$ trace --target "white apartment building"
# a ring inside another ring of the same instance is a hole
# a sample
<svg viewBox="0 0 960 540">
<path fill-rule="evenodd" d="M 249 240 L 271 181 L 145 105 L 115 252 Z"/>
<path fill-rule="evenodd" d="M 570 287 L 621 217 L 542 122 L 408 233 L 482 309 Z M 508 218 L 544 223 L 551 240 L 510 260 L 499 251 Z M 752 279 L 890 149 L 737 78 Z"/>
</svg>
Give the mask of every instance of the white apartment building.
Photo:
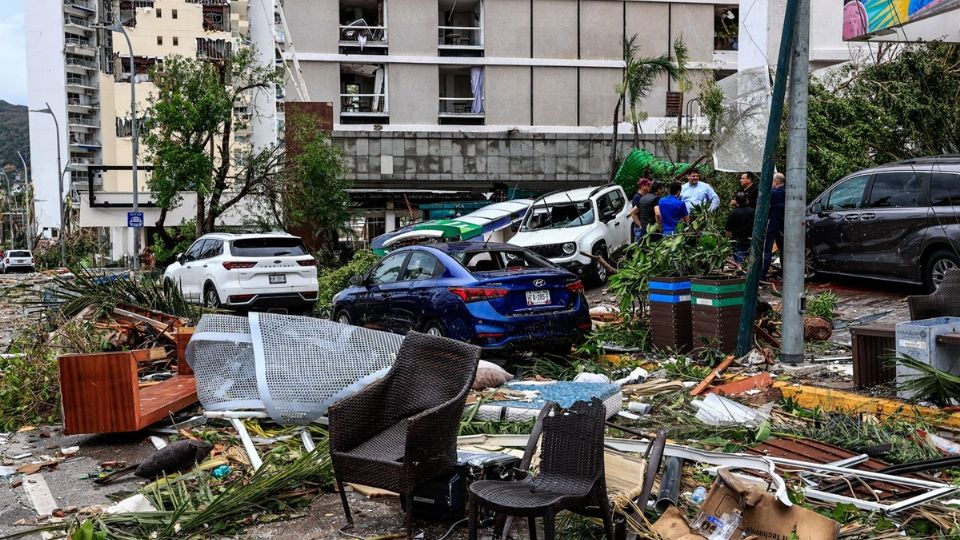
<svg viewBox="0 0 960 540">
<path fill-rule="evenodd" d="M 170 54 L 220 59 L 239 46 L 254 46 L 267 63 L 274 63 L 274 0 L 34 0 L 25 4 L 28 74 L 29 108 L 34 111 L 49 109 L 53 115 L 33 112 L 30 124 L 31 159 L 35 189 L 36 227 L 46 237 L 57 238 L 60 224 L 58 191 L 62 174 L 62 194 L 79 213 L 79 226 L 109 229 L 113 259 L 131 255 L 134 229 L 127 228 L 127 212 L 132 210 L 131 76 L 136 82 L 138 114 L 142 114 L 153 89 L 147 70 Z M 263 113 L 250 131 L 235 133 L 235 145 L 266 144 L 276 141 L 275 97 L 266 92 L 257 94 L 254 106 Z M 138 159 L 138 188 L 140 204 L 147 226 L 157 220 L 157 211 L 146 186 L 150 164 L 142 147 Z M 185 193 L 183 204 L 166 220 L 170 225 L 195 215 L 195 196 Z M 130 51 L 123 34 L 103 29 L 103 24 L 120 21 L 130 37 L 134 58 L 134 73 L 130 73 Z M 58 141 L 61 165 L 58 171 Z"/>
<path fill-rule="evenodd" d="M 655 134 L 676 123 L 678 115 L 698 116 L 699 82 L 708 77 L 722 78 L 743 68 L 775 64 L 785 0 L 749 0 L 741 3 L 717 0 L 284 0 L 284 7 L 295 52 L 286 52 L 288 60 L 296 59 L 308 92 L 298 94 L 293 80 L 288 84 L 287 101 L 304 100 L 333 103 L 333 138 L 342 143 L 354 185 L 353 199 L 364 206 L 371 236 L 394 228 L 417 202 L 433 202 L 446 198 L 478 199 L 480 195 L 502 187 L 541 190 L 605 183 L 609 177 L 613 111 L 617 100 L 616 86 L 622 79 L 622 40 L 636 34 L 640 56 L 653 57 L 671 53 L 674 40 L 682 37 L 688 48 L 690 77 L 694 89 L 681 96 L 673 82 L 661 76 L 641 108 L 650 116 L 643 124 L 643 144 L 656 153 L 664 152 Z M 841 38 L 843 0 L 813 1 L 812 64 L 817 69 L 850 59 L 849 47 Z M 631 128 L 625 123 L 618 128 L 623 141 L 632 141 Z"/>
</svg>

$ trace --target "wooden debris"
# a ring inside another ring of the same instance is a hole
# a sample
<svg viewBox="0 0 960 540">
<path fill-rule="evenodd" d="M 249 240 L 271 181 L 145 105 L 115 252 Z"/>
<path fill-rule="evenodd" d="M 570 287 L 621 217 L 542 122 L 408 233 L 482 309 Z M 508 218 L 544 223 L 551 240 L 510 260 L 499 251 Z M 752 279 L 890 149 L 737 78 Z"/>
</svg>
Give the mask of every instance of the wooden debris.
<svg viewBox="0 0 960 540">
<path fill-rule="evenodd" d="M 708 374 L 708 376 L 701 381 L 691 392 L 691 396 L 696 396 L 703 392 L 713 381 L 720 373 L 731 365 L 735 359 L 735 355 L 729 355 Z"/>
<path fill-rule="evenodd" d="M 773 381 L 770 373 L 765 372 L 758 375 L 734 381 L 718 386 L 706 389 L 706 393 L 716 393 L 722 396 L 734 396 L 742 394 L 755 389 L 768 388 L 772 385 Z"/>
<path fill-rule="evenodd" d="M 822 318 L 816 317 L 804 317 L 804 340 L 825 341 L 831 337 L 832 333 L 832 327 L 831 323 Z"/>
</svg>

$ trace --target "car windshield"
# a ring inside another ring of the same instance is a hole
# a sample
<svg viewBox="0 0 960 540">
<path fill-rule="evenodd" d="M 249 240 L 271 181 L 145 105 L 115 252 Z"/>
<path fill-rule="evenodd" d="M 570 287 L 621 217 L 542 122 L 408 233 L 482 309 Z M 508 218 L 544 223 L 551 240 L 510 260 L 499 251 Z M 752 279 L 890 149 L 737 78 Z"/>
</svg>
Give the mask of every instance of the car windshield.
<svg viewBox="0 0 960 540">
<path fill-rule="evenodd" d="M 474 250 L 455 253 L 450 253 L 452 257 L 462 264 L 468 271 L 475 272 L 512 271 L 533 268 L 548 268 L 554 265 L 532 253 L 519 250 L 494 250 Z"/>
<path fill-rule="evenodd" d="M 571 201 L 566 201 L 550 203 L 542 203 L 535 206 L 528 213 L 521 230 L 529 231 L 584 226 L 594 222 L 594 214 L 592 205 L 589 200 Z"/>
<path fill-rule="evenodd" d="M 11 257 L 30 257 L 30 252 L 28 251 L 13 250 L 8 252 L 8 256 Z"/>
<path fill-rule="evenodd" d="M 309 254 L 299 238 L 289 238 L 263 237 L 265 238 L 241 239 L 233 241 L 231 251 L 234 256 L 244 257 L 300 256 Z"/>
</svg>

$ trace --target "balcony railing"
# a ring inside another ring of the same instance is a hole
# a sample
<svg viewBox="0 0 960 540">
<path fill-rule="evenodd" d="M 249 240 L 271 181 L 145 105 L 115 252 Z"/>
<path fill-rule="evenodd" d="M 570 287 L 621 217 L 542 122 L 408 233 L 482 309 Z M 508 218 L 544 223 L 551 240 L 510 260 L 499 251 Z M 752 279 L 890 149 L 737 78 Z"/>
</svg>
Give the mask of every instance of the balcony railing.
<svg viewBox="0 0 960 540">
<path fill-rule="evenodd" d="M 378 94 L 340 94 L 342 106 L 341 111 L 342 114 L 380 114 L 384 113 L 386 98 L 386 93 L 380 93 Z"/>
<path fill-rule="evenodd" d="M 82 86 L 80 87 L 94 88 L 94 84 L 91 79 L 82 77 L 68 76 L 66 83 L 67 85 Z"/>
<path fill-rule="evenodd" d="M 75 146 L 97 147 L 101 147 L 101 143 L 97 140 L 92 138 L 77 138 L 71 137 L 70 141 L 70 145 Z"/>
<path fill-rule="evenodd" d="M 85 157 L 73 156 L 69 159 L 71 164 L 82 165 L 90 165 L 95 164 L 95 159 L 92 157 Z"/>
<path fill-rule="evenodd" d="M 377 26 L 367 25 L 363 18 L 345 25 L 340 25 L 340 43 L 357 43 L 361 48 L 365 46 L 383 46 L 387 41 L 387 30 L 386 26 Z"/>
<path fill-rule="evenodd" d="M 72 106 L 89 108 L 93 108 L 95 109 L 99 107 L 99 103 L 73 98 L 67 100 L 67 106 Z"/>
<path fill-rule="evenodd" d="M 65 61 L 66 65 L 71 66 L 77 66 L 84 67 L 92 69 L 96 69 L 97 65 L 95 61 L 85 59 L 75 58 L 66 58 Z"/>
<path fill-rule="evenodd" d="M 438 26 L 438 44 L 442 47 L 483 47 L 482 32 L 482 27 L 448 26 Z"/>
<path fill-rule="evenodd" d="M 71 15 L 64 15 L 64 23 L 69 25 L 73 25 L 80 26 L 86 28 L 90 26 L 90 20 L 86 18 L 79 17 Z"/>
<path fill-rule="evenodd" d="M 68 117 L 68 125 L 75 126 L 83 126 L 96 127 L 97 125 L 93 118 L 73 116 Z"/>
<path fill-rule="evenodd" d="M 79 47 L 92 50 L 96 50 L 95 46 L 87 40 L 85 40 L 78 38 L 66 38 L 64 43 L 68 46 L 72 46 Z"/>
<path fill-rule="evenodd" d="M 482 110 L 478 113 L 473 113 L 472 110 L 474 99 L 473 97 L 441 97 L 439 105 L 440 114 L 451 115 L 456 115 L 483 114 Z"/>
<path fill-rule="evenodd" d="M 90 4 L 87 0 L 64 0 L 64 6 L 75 7 L 87 10 L 91 10 L 93 9 Z"/>
</svg>

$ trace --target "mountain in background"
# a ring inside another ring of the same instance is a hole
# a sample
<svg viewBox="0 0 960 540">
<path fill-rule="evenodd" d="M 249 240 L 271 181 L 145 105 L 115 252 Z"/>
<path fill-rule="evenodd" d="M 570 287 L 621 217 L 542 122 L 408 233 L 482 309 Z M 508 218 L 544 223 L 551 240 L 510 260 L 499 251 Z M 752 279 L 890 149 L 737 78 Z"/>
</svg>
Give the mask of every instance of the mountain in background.
<svg viewBox="0 0 960 540">
<path fill-rule="evenodd" d="M 28 118 L 28 107 L 21 105 L 16 105 L 0 100 L 0 164 L 13 163 L 17 169 L 21 169 L 21 162 L 17 154 L 19 150 L 29 162 L 29 141 Z"/>
</svg>

